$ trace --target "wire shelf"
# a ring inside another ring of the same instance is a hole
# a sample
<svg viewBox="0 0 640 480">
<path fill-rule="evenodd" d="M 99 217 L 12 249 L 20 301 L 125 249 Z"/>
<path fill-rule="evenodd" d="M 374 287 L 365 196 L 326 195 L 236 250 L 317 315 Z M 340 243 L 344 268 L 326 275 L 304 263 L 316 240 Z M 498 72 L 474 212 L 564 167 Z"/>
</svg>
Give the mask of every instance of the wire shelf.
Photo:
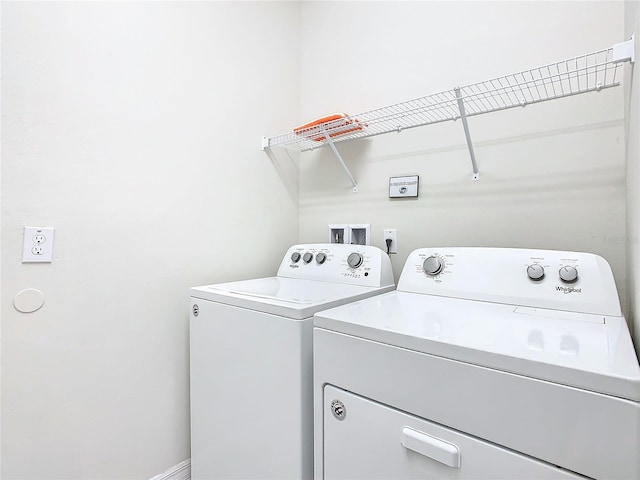
<svg viewBox="0 0 640 480">
<path fill-rule="evenodd" d="M 621 83 L 623 63 L 626 59 L 614 58 L 614 47 L 512 74 L 395 104 L 311 127 L 297 132 L 293 132 L 265 139 L 264 145 L 270 147 L 280 145 L 294 145 L 302 151 L 312 150 L 328 144 L 325 134 L 329 135 L 333 143 L 362 138 L 458 119 L 462 116 L 473 116 L 580 94 L 617 86 Z M 464 105 L 461 112 L 460 99 Z"/>
</svg>

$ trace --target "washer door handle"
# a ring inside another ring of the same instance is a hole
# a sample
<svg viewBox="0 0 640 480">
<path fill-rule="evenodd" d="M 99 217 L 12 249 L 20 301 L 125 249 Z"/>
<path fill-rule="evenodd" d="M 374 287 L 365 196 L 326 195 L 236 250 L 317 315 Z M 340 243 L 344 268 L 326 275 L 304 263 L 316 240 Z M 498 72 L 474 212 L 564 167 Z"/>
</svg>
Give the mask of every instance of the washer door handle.
<svg viewBox="0 0 640 480">
<path fill-rule="evenodd" d="M 406 448 L 444 464 L 453 468 L 461 468 L 461 453 L 459 448 L 453 444 L 408 427 L 402 427 L 402 445 Z"/>
</svg>

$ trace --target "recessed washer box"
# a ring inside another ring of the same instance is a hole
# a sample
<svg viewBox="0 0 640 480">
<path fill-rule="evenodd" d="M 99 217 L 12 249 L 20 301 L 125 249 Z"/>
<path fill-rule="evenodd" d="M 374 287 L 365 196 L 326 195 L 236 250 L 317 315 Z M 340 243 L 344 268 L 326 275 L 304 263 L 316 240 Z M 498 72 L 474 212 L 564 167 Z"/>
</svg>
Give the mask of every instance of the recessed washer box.
<svg viewBox="0 0 640 480">
<path fill-rule="evenodd" d="M 418 197 L 419 176 L 413 176 L 390 177 L 389 184 L 389 198 Z"/>
<path fill-rule="evenodd" d="M 328 224 L 329 234 L 329 243 L 334 244 L 351 244 L 350 235 L 351 232 L 348 224 Z"/>
</svg>

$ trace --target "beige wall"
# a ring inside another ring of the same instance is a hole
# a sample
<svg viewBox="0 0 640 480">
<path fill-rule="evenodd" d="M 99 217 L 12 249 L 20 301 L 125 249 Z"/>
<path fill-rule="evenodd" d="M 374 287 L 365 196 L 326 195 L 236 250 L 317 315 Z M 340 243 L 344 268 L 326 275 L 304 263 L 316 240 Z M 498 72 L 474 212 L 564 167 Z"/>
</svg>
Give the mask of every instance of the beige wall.
<svg viewBox="0 0 640 480">
<path fill-rule="evenodd" d="M 627 168 L 626 172 L 627 202 L 627 232 L 626 241 L 628 260 L 628 287 L 629 309 L 628 318 L 632 325 L 636 350 L 640 356 L 640 295 L 638 291 L 640 283 L 640 137 L 638 133 L 640 129 L 640 75 L 638 71 L 638 60 L 640 28 L 640 3 L 636 1 L 625 1 L 625 38 L 630 38 L 635 32 L 635 46 L 636 58 L 635 71 L 628 69 L 625 78 L 625 112 L 627 137 L 626 142 L 626 154 Z"/>
<path fill-rule="evenodd" d="M 148 479 L 189 457 L 188 333 L 187 288 L 192 285 L 273 274 L 288 246 L 298 241 L 297 208 L 259 144 L 266 128 L 283 129 L 298 114 L 298 54 L 299 5 L 292 3 L 254 2 L 2 2 L 2 479 Z M 23 225 L 55 227 L 55 258 L 53 264 L 21 264 Z M 28 287 L 44 291 L 45 306 L 34 314 L 19 314 L 11 304 L 16 293 Z"/>
<path fill-rule="evenodd" d="M 373 244 L 383 248 L 383 228 L 397 228 L 399 252 L 392 260 L 397 277 L 409 252 L 421 246 L 481 245 L 589 251 L 604 256 L 613 267 L 622 302 L 625 306 L 625 164 L 623 88 L 615 89 L 471 118 L 469 122 L 480 171 L 480 181 L 471 181 L 471 167 L 461 122 L 451 122 L 337 145 L 359 184 L 359 193 L 352 193 L 349 182 L 328 149 L 301 154 L 300 241 L 324 240 L 329 223 L 371 223 Z M 623 2 L 310 2 L 303 9 L 301 105 L 302 117 L 307 120 L 334 111 L 357 113 L 595 51 L 623 41 Z M 410 174 L 420 175 L 420 197 L 416 200 L 389 200 L 388 177 Z M 327 37 L 340 40 L 325 46 Z"/>
</svg>

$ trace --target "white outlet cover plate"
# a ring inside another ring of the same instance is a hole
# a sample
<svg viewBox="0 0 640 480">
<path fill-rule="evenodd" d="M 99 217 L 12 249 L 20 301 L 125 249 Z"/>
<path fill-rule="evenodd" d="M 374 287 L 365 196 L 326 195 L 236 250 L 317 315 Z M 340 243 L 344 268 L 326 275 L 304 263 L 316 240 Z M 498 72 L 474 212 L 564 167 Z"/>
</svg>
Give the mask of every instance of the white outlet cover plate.
<svg viewBox="0 0 640 480">
<path fill-rule="evenodd" d="M 385 247 L 386 249 L 386 242 L 387 238 L 392 240 L 389 250 L 388 254 L 396 254 L 398 253 L 397 244 L 397 229 L 384 229 L 384 233 Z"/>
<path fill-rule="evenodd" d="M 24 226 L 24 233 L 23 254 L 22 263 L 51 263 L 53 259 L 53 250 L 54 228 L 50 227 L 34 227 Z"/>
</svg>

